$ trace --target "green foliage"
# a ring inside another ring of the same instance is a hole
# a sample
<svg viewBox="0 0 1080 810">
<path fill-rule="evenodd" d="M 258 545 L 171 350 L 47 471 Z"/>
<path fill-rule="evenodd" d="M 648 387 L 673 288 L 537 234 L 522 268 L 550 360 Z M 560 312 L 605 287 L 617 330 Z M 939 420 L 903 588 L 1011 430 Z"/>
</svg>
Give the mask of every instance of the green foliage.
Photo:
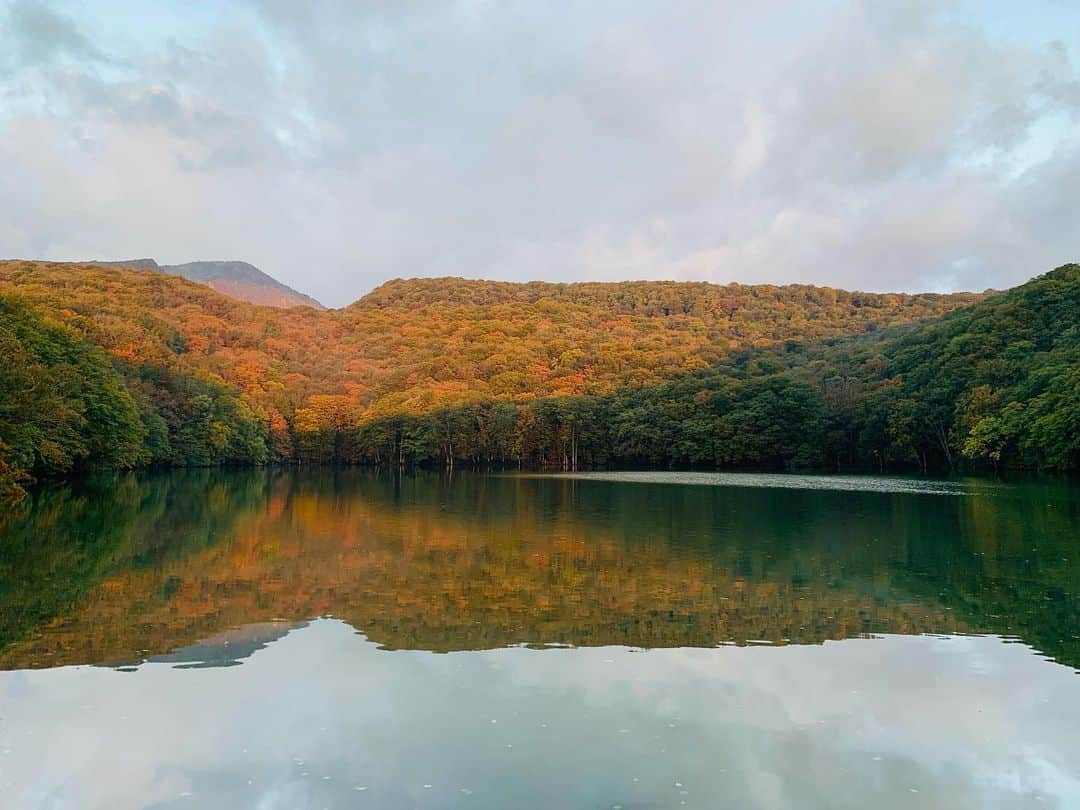
<svg viewBox="0 0 1080 810">
<path fill-rule="evenodd" d="M 112 362 L 104 352 L 60 325 L 49 323 L 42 316 L 12 296 L 0 295 L 0 443 L 4 465 L 0 472 L 6 490 L 12 493 L 27 473 L 63 473 L 81 466 L 130 467 L 138 462 L 144 429 L 136 406 Z"/>
<path fill-rule="evenodd" d="M 26 493 L 22 486 L 29 478 L 23 471 L 3 459 L 9 451 L 6 445 L 0 443 L 0 505 L 7 505 L 21 500 Z M 0 517 L 0 529 L 6 521 Z"/>
<path fill-rule="evenodd" d="M 1039 469 L 1073 470 L 1080 466 L 1080 265 L 1066 265 L 1015 289 L 912 330 L 875 348 L 887 360 L 884 371 L 866 378 L 880 387 L 879 401 L 901 403 L 911 416 L 895 436 L 898 444 L 914 449 L 915 454 L 936 459 L 938 466 L 955 466 L 958 453 L 975 462 Z M 867 354 L 865 349 L 854 358 L 865 365 Z"/>
<path fill-rule="evenodd" d="M 129 468 L 140 464 L 159 463 L 184 466 L 229 463 L 260 463 L 266 460 L 266 427 L 243 400 L 222 384 L 144 364 L 117 363 L 98 347 L 67 327 L 54 322 L 15 296 L 0 294 L 0 501 L 17 500 L 30 476 L 53 475 L 89 468 Z"/>
<path fill-rule="evenodd" d="M 262 464 L 268 459 L 266 425 L 256 417 L 246 403 L 224 385 L 154 364 L 141 364 L 128 369 L 131 387 L 138 392 L 147 429 L 144 458 L 145 463 L 173 466 L 206 466 L 222 464 Z"/>
</svg>

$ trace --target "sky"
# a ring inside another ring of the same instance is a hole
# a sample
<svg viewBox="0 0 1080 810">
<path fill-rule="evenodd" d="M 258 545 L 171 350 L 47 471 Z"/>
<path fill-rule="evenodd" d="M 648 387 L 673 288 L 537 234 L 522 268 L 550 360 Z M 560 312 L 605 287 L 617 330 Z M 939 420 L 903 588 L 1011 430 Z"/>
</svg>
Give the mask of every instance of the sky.
<svg viewBox="0 0 1080 810">
<path fill-rule="evenodd" d="M 63 260 L 152 257 L 165 264 L 208 259 L 243 259 L 331 306 L 343 306 L 389 278 L 446 275 L 509 280 L 672 279 L 751 283 L 808 283 L 876 291 L 942 291 L 1009 287 L 1080 256 L 1080 5 L 1070 0 L 958 0 L 954 2 L 611 1 L 444 0 L 168 2 L 0 0 L 0 257 Z"/>
</svg>

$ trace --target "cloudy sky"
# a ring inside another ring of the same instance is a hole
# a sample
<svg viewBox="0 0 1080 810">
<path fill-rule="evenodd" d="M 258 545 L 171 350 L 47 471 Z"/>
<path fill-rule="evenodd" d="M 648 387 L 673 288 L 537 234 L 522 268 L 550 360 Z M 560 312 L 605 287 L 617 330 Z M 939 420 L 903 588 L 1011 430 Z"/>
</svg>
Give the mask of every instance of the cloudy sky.
<svg viewBox="0 0 1080 810">
<path fill-rule="evenodd" d="M 387 278 L 427 275 L 556 280 L 652 278 L 817 283 L 873 290 L 951 290 L 1009 286 L 1080 255 L 1080 7 L 1072 0 L 806 3 L 728 0 L 538 2 L 506 0 L 323 2 L 185 2 L 0 0 L 0 256 L 59 259 L 154 257 L 164 264 L 200 259 L 244 259 L 330 305 L 343 305 Z"/>
</svg>

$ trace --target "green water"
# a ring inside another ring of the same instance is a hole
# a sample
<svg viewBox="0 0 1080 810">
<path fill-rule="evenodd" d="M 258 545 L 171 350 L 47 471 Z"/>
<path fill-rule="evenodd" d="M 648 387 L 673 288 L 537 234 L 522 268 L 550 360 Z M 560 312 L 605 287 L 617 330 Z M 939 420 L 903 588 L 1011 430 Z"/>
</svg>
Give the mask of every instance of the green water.
<svg viewBox="0 0 1080 810">
<path fill-rule="evenodd" d="M 647 473 L 554 476 L 258 470 L 111 477 L 40 490 L 0 527 L 0 793 L 16 808 L 277 807 L 623 807 L 1080 807 L 1080 490 L 1066 483 Z"/>
</svg>

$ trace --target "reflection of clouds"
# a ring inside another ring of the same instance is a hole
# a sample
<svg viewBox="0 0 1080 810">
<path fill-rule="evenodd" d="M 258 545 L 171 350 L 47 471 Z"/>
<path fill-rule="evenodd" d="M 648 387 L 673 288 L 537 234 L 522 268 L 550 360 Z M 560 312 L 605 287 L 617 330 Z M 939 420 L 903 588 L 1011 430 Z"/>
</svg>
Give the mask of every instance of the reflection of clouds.
<svg viewBox="0 0 1080 810">
<path fill-rule="evenodd" d="M 132 674 L 84 667 L 1 673 L 0 780 L 17 807 L 353 807 L 361 794 L 367 806 L 470 807 L 626 806 L 714 806 L 718 795 L 738 807 L 1000 807 L 1072 805 L 1080 799 L 1080 703 L 1074 674 L 995 638 L 890 637 L 803 647 L 651 650 L 638 652 L 612 648 L 537 651 L 519 648 L 443 655 L 378 651 L 340 622 L 323 620 L 292 633 L 233 668 L 182 670 L 148 663 Z"/>
<path fill-rule="evenodd" d="M 1073 727 L 1061 722 L 1061 708 L 1073 702 L 1072 715 L 1080 719 L 1080 707 L 1070 695 L 1077 685 L 1066 668 L 1053 667 L 1052 689 L 1041 677 L 1029 681 L 1029 673 L 1042 674 L 1043 666 L 1027 647 L 1003 644 L 994 638 L 894 636 L 859 642 L 827 642 L 822 646 L 728 648 L 721 656 L 709 650 L 689 649 L 643 652 L 636 656 L 633 680 L 615 684 L 627 694 L 609 691 L 604 664 L 596 661 L 597 650 L 582 651 L 587 662 L 574 685 L 592 700 L 613 705 L 625 697 L 645 703 L 670 681 L 673 668 L 700 698 L 699 718 L 730 723 L 733 716 L 741 726 L 776 733 L 824 724 L 837 733 L 833 744 L 861 750 L 875 737 L 878 750 L 899 756 L 941 761 L 988 756 L 1023 759 L 1028 753 L 1043 751 L 1052 761 L 1054 753 L 1077 747 Z M 559 674 L 549 671 L 551 661 L 539 661 L 523 673 L 524 680 L 537 686 Z M 1038 746 L 1016 738 L 1018 707 L 1043 742 Z M 725 685 L 718 693 L 732 697 L 718 704 L 705 702 L 716 697 L 715 678 Z M 687 687 L 680 690 L 680 702 L 686 704 Z M 660 706 L 677 712 L 678 703 Z M 598 692 L 590 686 L 603 684 Z"/>
</svg>

